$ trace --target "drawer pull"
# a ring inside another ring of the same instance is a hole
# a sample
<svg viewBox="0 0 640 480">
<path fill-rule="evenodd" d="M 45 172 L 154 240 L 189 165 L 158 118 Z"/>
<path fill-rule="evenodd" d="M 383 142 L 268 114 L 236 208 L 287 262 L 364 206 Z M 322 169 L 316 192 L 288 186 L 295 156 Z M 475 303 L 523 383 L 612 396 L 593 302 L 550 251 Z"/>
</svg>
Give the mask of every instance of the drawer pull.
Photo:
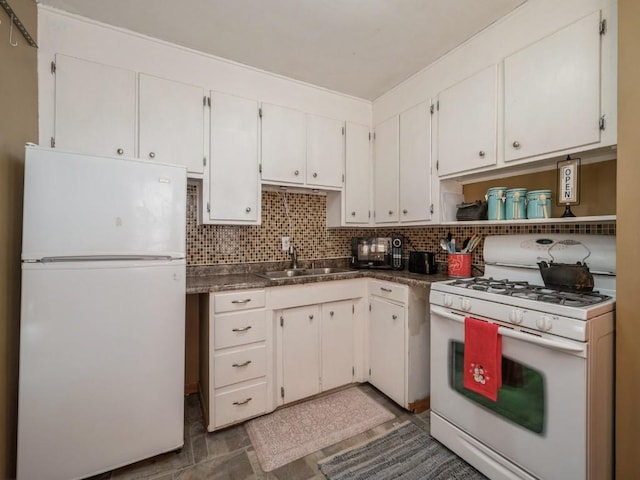
<svg viewBox="0 0 640 480">
<path fill-rule="evenodd" d="M 235 304 L 245 304 L 251 301 L 250 297 L 249 299 L 238 300 L 234 300 L 230 303 Z"/>
<path fill-rule="evenodd" d="M 253 362 L 250 360 L 248 360 L 244 362 L 239 364 L 237 363 L 232 364 L 232 367 L 243 367 L 247 366 Z"/>
<path fill-rule="evenodd" d="M 233 405 L 242 405 L 246 404 L 252 400 L 251 396 L 243 401 L 237 401 L 233 402 Z"/>
<path fill-rule="evenodd" d="M 232 331 L 235 332 L 242 332 L 247 331 L 253 327 L 249 326 L 245 326 L 247 327 L 239 328 L 233 328 Z"/>
<path fill-rule="evenodd" d="M 390 292 L 388 293 L 392 292 L 392 289 L 389 289 L 384 287 L 380 287 L 381 290 L 385 292 Z"/>
<path fill-rule="evenodd" d="M 393 314 L 392 317 L 393 320 L 396 320 L 397 319 L 397 315 Z"/>
</svg>

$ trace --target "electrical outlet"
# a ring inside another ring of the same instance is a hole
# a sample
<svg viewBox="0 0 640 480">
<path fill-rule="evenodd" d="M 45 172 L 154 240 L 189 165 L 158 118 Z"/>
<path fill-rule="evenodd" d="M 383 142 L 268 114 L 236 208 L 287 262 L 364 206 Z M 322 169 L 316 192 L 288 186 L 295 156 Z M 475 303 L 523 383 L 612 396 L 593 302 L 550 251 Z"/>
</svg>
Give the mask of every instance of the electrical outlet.
<svg viewBox="0 0 640 480">
<path fill-rule="evenodd" d="M 290 245 L 290 240 L 288 236 L 283 236 L 281 240 L 282 244 L 282 251 L 289 251 Z"/>
</svg>

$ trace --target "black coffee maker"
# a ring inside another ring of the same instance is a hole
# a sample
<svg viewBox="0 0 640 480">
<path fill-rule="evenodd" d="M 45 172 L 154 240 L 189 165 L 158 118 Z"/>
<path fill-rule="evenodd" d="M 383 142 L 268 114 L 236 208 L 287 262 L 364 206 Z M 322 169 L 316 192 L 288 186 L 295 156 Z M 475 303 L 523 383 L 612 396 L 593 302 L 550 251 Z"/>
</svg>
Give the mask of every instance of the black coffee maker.
<svg viewBox="0 0 640 480">
<path fill-rule="evenodd" d="M 411 251 L 409 255 L 408 271 L 415 273 L 428 274 L 433 274 L 437 273 L 437 264 L 435 260 L 435 255 L 434 253 L 418 251 Z"/>
</svg>

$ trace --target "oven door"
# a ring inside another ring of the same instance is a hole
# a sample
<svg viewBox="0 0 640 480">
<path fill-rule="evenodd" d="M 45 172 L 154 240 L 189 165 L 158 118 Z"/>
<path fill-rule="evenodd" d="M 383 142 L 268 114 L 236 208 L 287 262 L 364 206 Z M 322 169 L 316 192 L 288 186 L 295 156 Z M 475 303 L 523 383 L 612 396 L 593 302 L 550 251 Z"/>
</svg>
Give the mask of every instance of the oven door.
<svg viewBox="0 0 640 480">
<path fill-rule="evenodd" d="M 489 320 L 502 326 L 498 331 L 502 335 L 503 383 L 496 403 L 463 387 L 462 371 L 464 348 L 464 313 L 431 305 L 431 387 L 432 435 L 484 473 L 496 479 L 530 478 L 522 470 L 538 478 L 586 479 L 586 427 L 587 409 L 586 344 L 555 336 L 517 330 L 509 323 Z"/>
</svg>

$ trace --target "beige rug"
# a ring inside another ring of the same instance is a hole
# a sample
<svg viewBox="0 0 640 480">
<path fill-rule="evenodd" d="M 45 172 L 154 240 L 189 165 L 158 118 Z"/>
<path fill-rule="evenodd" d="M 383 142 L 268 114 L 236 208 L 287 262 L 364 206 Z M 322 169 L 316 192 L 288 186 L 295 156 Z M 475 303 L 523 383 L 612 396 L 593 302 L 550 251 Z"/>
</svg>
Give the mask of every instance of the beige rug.
<svg viewBox="0 0 640 480">
<path fill-rule="evenodd" d="M 393 413 L 387 410 L 356 387 L 348 389 L 291 406 L 247 422 L 245 426 L 263 470 L 268 472 L 302 457 L 370 429 L 395 417 Z"/>
</svg>

